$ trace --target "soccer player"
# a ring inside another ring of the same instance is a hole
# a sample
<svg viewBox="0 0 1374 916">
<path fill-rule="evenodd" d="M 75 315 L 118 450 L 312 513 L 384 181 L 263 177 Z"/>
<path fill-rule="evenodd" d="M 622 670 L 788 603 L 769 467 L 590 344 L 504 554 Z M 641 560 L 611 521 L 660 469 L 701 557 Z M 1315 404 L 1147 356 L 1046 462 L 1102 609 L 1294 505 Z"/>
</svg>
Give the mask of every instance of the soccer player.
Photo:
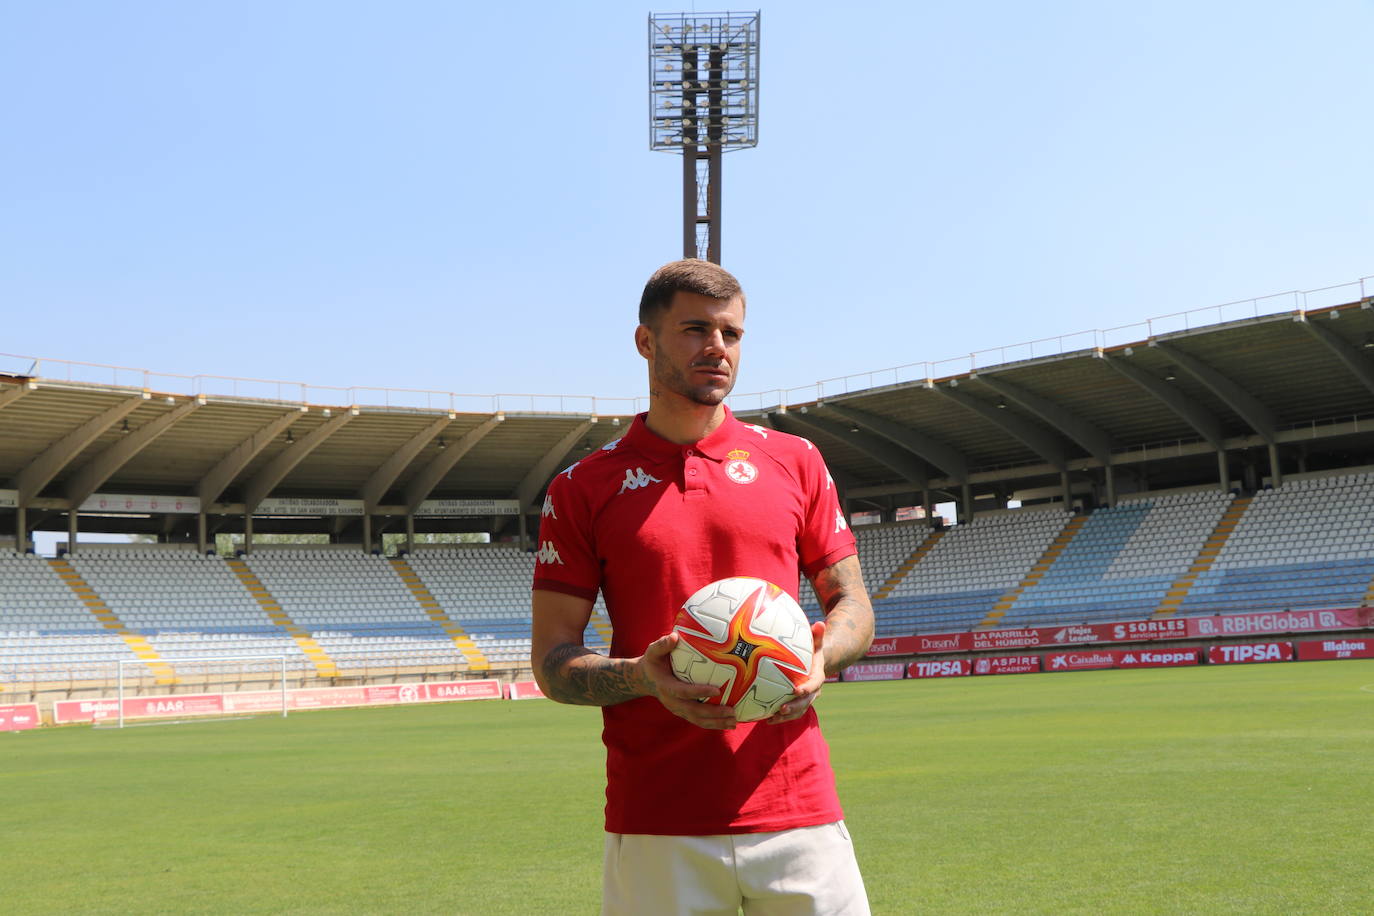
<svg viewBox="0 0 1374 916">
<path fill-rule="evenodd" d="M 532 667 L 544 694 L 562 703 L 603 706 L 607 769 L 603 913 L 790 914 L 868 914 L 867 900 L 812 702 L 826 679 L 863 656 L 872 639 L 873 615 L 848 526 L 821 456 L 808 440 L 739 421 L 724 403 L 738 371 L 747 302 L 735 277 L 713 263 L 691 259 L 669 263 L 653 274 L 642 295 L 634 343 L 649 365 L 650 404 L 622 437 L 556 475 L 544 501 L 533 585 Z M 672 624 L 683 601 L 705 584 L 734 575 L 773 581 L 797 598 L 800 573 L 809 577 L 826 611 L 824 623 L 813 624 L 813 669 L 794 697 L 765 722 L 737 723 L 732 707 L 699 703 L 718 688 L 681 682 L 671 672 Z M 582 640 L 599 589 L 615 630 L 608 658 L 588 650 Z"/>
</svg>

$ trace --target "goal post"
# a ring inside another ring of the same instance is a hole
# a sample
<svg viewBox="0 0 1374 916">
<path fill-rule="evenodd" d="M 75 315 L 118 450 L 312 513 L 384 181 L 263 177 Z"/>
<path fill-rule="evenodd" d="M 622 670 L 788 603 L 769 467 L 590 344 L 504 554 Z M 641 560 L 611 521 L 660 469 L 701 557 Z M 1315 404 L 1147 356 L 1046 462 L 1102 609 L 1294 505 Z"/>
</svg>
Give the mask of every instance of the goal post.
<svg viewBox="0 0 1374 916">
<path fill-rule="evenodd" d="M 119 728 L 124 728 L 126 721 L 125 709 L 126 689 L 129 679 L 126 673 L 131 666 L 142 666 L 146 669 L 152 666 L 176 667 L 194 664 L 209 664 L 238 665 L 242 673 L 242 663 L 259 662 L 270 662 L 279 682 L 279 690 L 271 691 L 279 700 L 280 716 L 288 716 L 287 656 L 283 654 L 268 655 L 206 656 L 166 659 L 117 659 L 117 715 Z M 177 695 L 170 695 L 166 699 L 174 702 Z"/>
</svg>

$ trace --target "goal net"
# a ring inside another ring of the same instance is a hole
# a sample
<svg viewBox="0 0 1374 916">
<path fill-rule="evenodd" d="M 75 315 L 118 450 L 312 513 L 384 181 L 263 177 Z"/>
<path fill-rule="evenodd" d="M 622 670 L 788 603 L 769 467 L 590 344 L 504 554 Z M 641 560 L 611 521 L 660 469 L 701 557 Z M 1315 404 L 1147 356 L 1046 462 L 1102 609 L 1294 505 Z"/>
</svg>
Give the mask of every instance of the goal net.
<svg viewBox="0 0 1374 916">
<path fill-rule="evenodd" d="M 121 729 L 130 721 L 146 722 L 159 721 L 170 722 L 221 717 L 239 717 L 250 714 L 272 713 L 287 717 L 289 705 L 287 655 L 243 655 L 239 656 L 208 656 L 168 659 L 122 659 L 117 662 L 117 724 Z"/>
</svg>

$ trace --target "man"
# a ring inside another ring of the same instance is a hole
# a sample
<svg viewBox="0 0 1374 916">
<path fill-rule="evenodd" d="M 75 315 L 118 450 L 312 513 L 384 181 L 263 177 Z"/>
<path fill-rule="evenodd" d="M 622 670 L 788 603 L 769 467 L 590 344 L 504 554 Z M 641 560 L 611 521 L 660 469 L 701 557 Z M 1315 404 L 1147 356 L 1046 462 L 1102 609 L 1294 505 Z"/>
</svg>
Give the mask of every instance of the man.
<svg viewBox="0 0 1374 916">
<path fill-rule="evenodd" d="M 607 760 L 606 846 L 603 885 L 603 914 L 652 913 L 867 914 L 869 909 L 812 702 L 825 680 L 862 656 L 872 639 L 873 621 L 853 542 L 825 464 L 809 441 L 737 420 L 723 402 L 737 378 L 746 300 L 735 278 L 713 263 L 686 259 L 663 266 L 643 290 L 634 344 L 649 365 L 650 403 L 623 437 L 556 475 L 544 502 L 533 591 L 532 667 L 544 693 L 559 702 L 602 706 Z M 825 622 L 813 625 L 813 669 L 795 697 L 764 722 L 736 723 L 733 707 L 699 703 L 718 688 L 681 682 L 671 673 L 672 623 L 683 601 L 706 583 L 741 574 L 772 581 L 797 598 L 800 571 L 810 578 L 826 611 Z M 599 589 L 615 629 L 609 658 L 585 649 L 582 636 Z"/>
</svg>

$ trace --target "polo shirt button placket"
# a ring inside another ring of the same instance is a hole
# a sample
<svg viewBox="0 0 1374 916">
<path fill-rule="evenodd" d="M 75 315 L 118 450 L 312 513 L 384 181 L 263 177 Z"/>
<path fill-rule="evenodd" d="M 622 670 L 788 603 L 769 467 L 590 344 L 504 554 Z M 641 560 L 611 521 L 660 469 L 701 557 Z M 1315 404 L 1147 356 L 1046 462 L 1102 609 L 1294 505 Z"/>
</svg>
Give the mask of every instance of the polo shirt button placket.
<svg viewBox="0 0 1374 916">
<path fill-rule="evenodd" d="M 698 452 L 694 449 L 684 449 L 685 481 L 685 490 L 687 495 L 698 497 L 705 495 L 705 489 L 699 469 L 701 462 Z"/>
</svg>

